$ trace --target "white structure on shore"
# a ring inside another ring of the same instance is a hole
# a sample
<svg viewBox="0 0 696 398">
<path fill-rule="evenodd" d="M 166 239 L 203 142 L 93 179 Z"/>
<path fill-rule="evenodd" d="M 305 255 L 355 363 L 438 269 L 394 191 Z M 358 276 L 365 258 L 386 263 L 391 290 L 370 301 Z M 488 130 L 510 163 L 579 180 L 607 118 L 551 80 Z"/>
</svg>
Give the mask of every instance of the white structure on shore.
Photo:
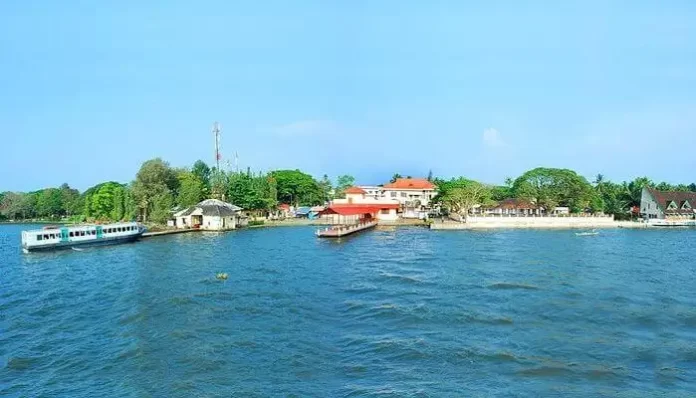
<svg viewBox="0 0 696 398">
<path fill-rule="evenodd" d="M 196 228 L 206 230 L 226 230 L 235 229 L 240 226 L 245 226 L 248 222 L 248 218 L 241 213 L 242 208 L 229 203 L 214 199 L 208 199 L 186 209 L 179 211 L 173 215 L 173 220 L 170 220 L 169 225 L 180 229 L 191 228 Z"/>
<path fill-rule="evenodd" d="M 693 206 L 696 206 L 696 192 L 668 191 L 659 191 L 645 186 L 642 191 L 640 210 L 641 215 L 646 219 L 687 220 L 696 218 L 696 212 Z"/>
<path fill-rule="evenodd" d="M 365 198 L 371 198 L 380 201 L 385 201 L 389 200 L 394 201 L 399 204 L 401 212 L 401 216 L 405 218 L 425 218 L 430 207 L 430 203 L 437 193 L 436 185 L 426 179 L 418 178 L 399 178 L 394 181 L 383 186 L 361 186 L 355 187 L 364 191 Z"/>
<path fill-rule="evenodd" d="M 367 191 L 359 187 L 351 187 L 345 190 L 345 199 L 334 199 L 331 203 L 330 207 L 335 211 L 345 210 L 349 212 L 348 208 L 365 210 L 365 213 L 373 213 L 378 220 L 390 221 L 394 221 L 398 219 L 398 210 L 400 206 L 399 201 L 392 199 L 381 197 L 375 197 L 374 194 L 370 195 Z"/>
</svg>

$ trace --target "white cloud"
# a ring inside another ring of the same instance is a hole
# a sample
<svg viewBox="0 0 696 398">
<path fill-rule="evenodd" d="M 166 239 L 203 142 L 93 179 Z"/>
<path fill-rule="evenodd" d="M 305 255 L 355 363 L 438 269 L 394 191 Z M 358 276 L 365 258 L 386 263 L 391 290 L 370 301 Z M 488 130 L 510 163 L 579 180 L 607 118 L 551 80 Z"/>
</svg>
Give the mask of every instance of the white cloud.
<svg viewBox="0 0 696 398">
<path fill-rule="evenodd" d="M 504 145 L 504 142 L 499 132 L 494 128 L 488 128 L 484 130 L 482 138 L 484 145 L 490 147 L 500 147 Z"/>
<path fill-rule="evenodd" d="M 294 122 L 280 126 L 273 129 L 274 133 L 280 136 L 291 137 L 297 137 L 314 136 L 336 131 L 337 126 L 334 122 L 326 120 L 305 120 Z"/>
</svg>

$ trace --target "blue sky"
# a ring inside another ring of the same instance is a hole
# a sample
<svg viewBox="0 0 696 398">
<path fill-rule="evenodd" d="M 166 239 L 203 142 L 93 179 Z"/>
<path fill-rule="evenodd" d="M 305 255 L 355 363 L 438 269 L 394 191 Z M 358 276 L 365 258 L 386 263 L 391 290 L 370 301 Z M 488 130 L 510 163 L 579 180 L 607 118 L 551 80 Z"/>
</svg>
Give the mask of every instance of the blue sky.
<svg viewBox="0 0 696 398">
<path fill-rule="evenodd" d="M 240 166 L 260 170 L 296 167 L 316 175 L 352 174 L 362 183 L 381 183 L 395 172 L 425 176 L 429 169 L 441 176 L 461 175 L 496 184 L 536 166 L 572 168 L 589 178 L 600 172 L 614 181 L 644 175 L 671 182 L 696 182 L 696 23 L 696 2 L 675 0 L 666 2 L 629 1 L 499 2 L 410 2 L 406 1 L 296 2 L 238 2 L 120 1 L 98 6 L 87 2 L 14 1 L 0 3 L 0 190 L 34 190 L 67 182 L 81 190 L 105 180 L 129 182 L 144 160 L 160 156 L 175 166 L 190 166 L 196 159 L 213 160 L 211 125 L 216 120 L 223 124 L 222 155 L 231 160 L 238 151 Z"/>
</svg>

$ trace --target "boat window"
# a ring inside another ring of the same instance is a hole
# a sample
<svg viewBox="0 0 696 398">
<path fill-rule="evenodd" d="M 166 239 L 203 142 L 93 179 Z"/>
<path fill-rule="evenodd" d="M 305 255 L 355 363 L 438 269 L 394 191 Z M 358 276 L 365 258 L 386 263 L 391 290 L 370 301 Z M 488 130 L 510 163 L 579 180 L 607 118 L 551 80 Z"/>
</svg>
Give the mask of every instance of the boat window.
<svg viewBox="0 0 696 398">
<path fill-rule="evenodd" d="M 42 235 L 37 235 L 36 238 L 37 241 L 41 241 L 43 239 Z"/>
<path fill-rule="evenodd" d="M 85 231 L 80 231 L 80 236 L 85 236 Z"/>
<path fill-rule="evenodd" d="M 56 238 L 55 234 L 50 234 L 49 237 L 49 239 L 54 239 Z"/>
<path fill-rule="evenodd" d="M 70 237 L 73 237 L 74 236 L 74 232 L 72 230 L 69 234 Z"/>
</svg>

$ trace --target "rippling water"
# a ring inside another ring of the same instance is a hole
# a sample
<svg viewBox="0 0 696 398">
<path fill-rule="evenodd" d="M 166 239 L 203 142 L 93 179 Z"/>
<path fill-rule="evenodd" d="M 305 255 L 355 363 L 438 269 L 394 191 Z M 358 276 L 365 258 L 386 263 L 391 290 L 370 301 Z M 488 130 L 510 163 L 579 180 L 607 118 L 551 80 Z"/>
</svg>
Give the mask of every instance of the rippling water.
<svg viewBox="0 0 696 398">
<path fill-rule="evenodd" d="M 223 234 L 205 233 L 159 237 L 133 244 L 45 254 L 22 255 L 19 250 L 19 226 L 0 226 L 0 396 L 120 397 L 267 396 L 298 397 L 618 396 L 696 396 L 696 230 L 606 230 L 598 236 L 578 237 L 568 231 L 433 232 L 417 228 L 377 229 L 340 242 L 316 239 L 311 228 L 252 229 Z M 217 281 L 215 272 L 228 272 L 228 281 Z"/>
</svg>

